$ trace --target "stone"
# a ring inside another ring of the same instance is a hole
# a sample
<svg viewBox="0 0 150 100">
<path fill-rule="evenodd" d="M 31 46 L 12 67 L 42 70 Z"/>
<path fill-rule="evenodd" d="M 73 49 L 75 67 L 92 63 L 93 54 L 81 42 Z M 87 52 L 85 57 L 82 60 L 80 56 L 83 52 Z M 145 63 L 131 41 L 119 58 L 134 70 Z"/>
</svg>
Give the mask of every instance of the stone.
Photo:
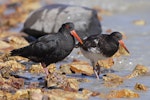
<svg viewBox="0 0 150 100">
<path fill-rule="evenodd" d="M 112 91 L 108 94 L 103 97 L 109 99 L 118 98 L 138 98 L 141 96 L 139 94 L 129 89 L 123 89 L 119 90 L 114 90 Z"/>
<path fill-rule="evenodd" d="M 83 38 L 90 35 L 95 34 L 101 33 L 102 29 L 101 30 L 101 25 L 98 18 L 96 10 L 84 7 L 71 5 L 57 4 L 53 4 L 51 5 L 45 6 L 32 12 L 25 22 L 23 27 L 22 32 L 24 32 L 30 36 L 37 38 L 44 35 L 54 33 L 56 33 L 63 23 L 68 22 L 73 22 L 75 25 L 75 29 L 81 38 Z"/>
<path fill-rule="evenodd" d="M 98 63 L 98 65 L 103 67 L 107 69 L 109 69 L 114 65 L 114 61 L 113 58 L 109 58 L 104 60 L 99 60 Z"/>
<path fill-rule="evenodd" d="M 104 86 L 109 87 L 116 87 L 120 85 L 124 82 L 124 79 L 120 76 L 113 73 L 107 73 L 106 75 L 102 75 L 104 76 L 102 77 L 104 81 Z"/>
<path fill-rule="evenodd" d="M 126 79 L 130 79 L 133 78 L 147 74 L 149 71 L 148 67 L 140 64 L 137 64 L 133 70 L 131 74 L 130 72 L 130 74 L 125 76 L 124 78 Z"/>
<path fill-rule="evenodd" d="M 62 72 L 64 74 L 72 74 L 72 72 L 70 68 L 70 65 L 68 64 L 64 64 L 60 66 L 60 72 Z"/>
<path fill-rule="evenodd" d="M 148 89 L 148 87 L 143 84 L 139 83 L 136 83 L 134 87 L 135 90 L 147 91 Z"/>
<path fill-rule="evenodd" d="M 89 63 L 82 61 L 77 61 L 79 62 L 74 62 L 70 64 L 70 68 L 73 72 L 78 73 L 79 73 L 90 76 L 93 74 L 94 74 L 93 69 L 92 65 L 91 67 Z"/>
<path fill-rule="evenodd" d="M 48 96 L 48 100 L 88 100 L 89 98 L 90 97 L 81 93 L 75 92 L 66 91 L 61 89 L 53 89 L 51 90 L 46 91 L 45 90 L 44 95 Z"/>
</svg>

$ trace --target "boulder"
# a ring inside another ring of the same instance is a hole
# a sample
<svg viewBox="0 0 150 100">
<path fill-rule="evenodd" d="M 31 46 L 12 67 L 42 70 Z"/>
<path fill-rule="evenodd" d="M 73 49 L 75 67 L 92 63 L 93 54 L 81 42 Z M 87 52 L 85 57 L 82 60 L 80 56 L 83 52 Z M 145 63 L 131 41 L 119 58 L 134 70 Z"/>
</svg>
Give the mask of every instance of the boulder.
<svg viewBox="0 0 150 100">
<path fill-rule="evenodd" d="M 23 27 L 22 32 L 24 32 L 30 36 L 37 38 L 44 35 L 54 33 L 56 33 L 63 23 L 68 22 L 72 22 L 75 24 L 75 28 L 80 37 L 83 38 L 90 35 L 94 34 L 98 34 L 101 33 L 102 29 L 101 30 L 101 25 L 99 21 L 97 16 L 97 12 L 93 9 L 88 8 L 79 6 L 72 5 L 56 4 L 51 4 L 53 5 L 48 5 L 36 10 L 30 14 L 28 18 L 26 20 Z"/>
</svg>

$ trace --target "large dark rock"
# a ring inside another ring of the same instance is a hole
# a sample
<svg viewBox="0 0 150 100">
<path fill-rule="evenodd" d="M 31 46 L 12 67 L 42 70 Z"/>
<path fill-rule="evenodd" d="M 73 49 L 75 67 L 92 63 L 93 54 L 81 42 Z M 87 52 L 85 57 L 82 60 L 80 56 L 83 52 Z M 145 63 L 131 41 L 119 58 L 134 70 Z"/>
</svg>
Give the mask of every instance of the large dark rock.
<svg viewBox="0 0 150 100">
<path fill-rule="evenodd" d="M 69 5 L 59 4 L 52 4 L 54 5 L 49 5 L 41 8 L 37 10 L 32 13 L 31 14 L 27 19 L 24 24 L 22 31 L 28 34 L 29 35 L 37 38 L 43 35 L 57 32 L 59 28 L 60 28 L 63 23 L 68 22 L 72 22 L 75 24 L 75 28 L 78 33 L 81 38 L 82 36 L 82 38 L 90 35 L 95 34 L 101 33 L 101 26 L 97 16 L 97 12 L 94 10 L 89 8 L 78 6 Z"/>
</svg>

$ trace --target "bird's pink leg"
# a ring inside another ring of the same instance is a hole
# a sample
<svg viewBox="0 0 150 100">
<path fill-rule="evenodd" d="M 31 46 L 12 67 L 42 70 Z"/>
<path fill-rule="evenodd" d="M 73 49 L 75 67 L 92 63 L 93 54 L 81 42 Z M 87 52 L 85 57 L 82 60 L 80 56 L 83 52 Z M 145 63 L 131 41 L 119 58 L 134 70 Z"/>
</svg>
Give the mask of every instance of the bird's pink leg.
<svg viewBox="0 0 150 100">
<path fill-rule="evenodd" d="M 47 76 L 49 75 L 49 73 L 47 67 L 45 68 L 43 68 Z"/>
<path fill-rule="evenodd" d="M 101 71 L 101 66 L 97 65 L 95 66 L 98 68 L 96 68 L 98 76 L 100 75 Z"/>
<path fill-rule="evenodd" d="M 46 63 L 41 63 L 42 66 L 44 70 L 46 75 L 48 76 L 49 72 L 46 65 L 44 64 Z"/>
<path fill-rule="evenodd" d="M 95 74 L 97 79 L 99 80 L 100 78 L 99 79 L 99 74 L 100 74 L 98 70 L 97 72 L 97 65 L 96 67 L 97 61 L 96 63 L 93 61 L 91 61 L 93 68 L 93 70 Z"/>
<path fill-rule="evenodd" d="M 94 72 L 96 76 L 97 79 L 99 80 L 100 79 L 98 74 L 96 70 L 94 70 Z"/>
</svg>

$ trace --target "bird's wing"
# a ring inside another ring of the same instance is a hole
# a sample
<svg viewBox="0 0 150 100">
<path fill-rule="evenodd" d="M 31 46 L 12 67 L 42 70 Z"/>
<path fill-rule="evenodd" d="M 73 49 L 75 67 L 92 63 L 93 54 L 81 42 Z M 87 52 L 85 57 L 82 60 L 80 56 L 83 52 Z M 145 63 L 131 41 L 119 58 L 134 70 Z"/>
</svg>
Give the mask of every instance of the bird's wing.
<svg viewBox="0 0 150 100">
<path fill-rule="evenodd" d="M 29 52 L 32 52 L 31 56 L 35 56 L 34 55 L 38 56 L 42 56 L 53 53 L 56 49 L 58 46 L 59 41 L 60 39 L 55 36 L 51 35 L 48 35 L 40 38 L 35 42 L 30 45 L 29 48 L 31 48 L 31 51 Z"/>
<path fill-rule="evenodd" d="M 58 38 L 53 36 L 54 35 L 50 36 L 52 35 L 46 35 L 48 36 L 44 36 L 40 38 L 34 42 L 30 44 L 31 45 L 18 49 L 14 49 L 16 50 L 11 51 L 11 55 L 14 56 L 21 56 L 29 58 L 37 58 L 35 57 L 39 58 L 51 53 L 54 51 L 55 51 L 56 48 L 59 40 Z"/>
<path fill-rule="evenodd" d="M 85 40 L 83 40 L 83 45 L 81 47 L 86 51 L 94 53 L 100 53 L 100 48 L 98 46 L 99 39 L 97 37 L 93 36 L 93 37 L 88 38 Z"/>
</svg>

